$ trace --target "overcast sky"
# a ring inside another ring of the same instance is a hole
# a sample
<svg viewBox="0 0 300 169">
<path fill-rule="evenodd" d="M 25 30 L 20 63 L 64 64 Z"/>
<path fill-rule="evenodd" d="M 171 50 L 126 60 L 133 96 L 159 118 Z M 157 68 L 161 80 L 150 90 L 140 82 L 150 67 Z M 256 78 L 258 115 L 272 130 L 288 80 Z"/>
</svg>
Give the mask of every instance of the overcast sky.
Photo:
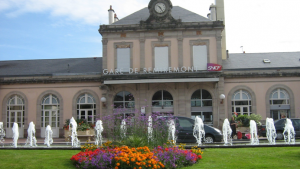
<svg viewBox="0 0 300 169">
<path fill-rule="evenodd" d="M 117 0 L 0 0 L 0 60 L 52 59 L 57 58 L 67 58 L 102 57 L 102 38 L 98 31 L 99 25 L 108 24 L 108 9 L 111 4 L 120 19 L 147 6 L 150 0 L 127 0 L 123 1 Z M 300 13 L 300 0 L 225 0 L 225 20 L 227 43 L 227 50 L 231 53 L 241 53 L 242 49 L 248 53 L 283 52 L 287 52 L 300 51 L 300 25 L 299 21 Z M 216 0 L 171 0 L 173 6 L 179 6 L 206 17 L 209 12 L 209 6 Z"/>
</svg>

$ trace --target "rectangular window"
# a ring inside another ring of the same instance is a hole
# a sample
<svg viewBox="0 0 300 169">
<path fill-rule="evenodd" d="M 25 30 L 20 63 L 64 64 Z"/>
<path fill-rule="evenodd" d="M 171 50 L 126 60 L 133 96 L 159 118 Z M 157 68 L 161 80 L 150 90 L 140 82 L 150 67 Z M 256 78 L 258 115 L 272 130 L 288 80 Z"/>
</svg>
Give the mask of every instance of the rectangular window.
<svg viewBox="0 0 300 169">
<path fill-rule="evenodd" d="M 197 70 L 207 70 L 207 46 L 205 45 L 200 45 L 198 46 L 193 46 L 193 63 L 194 69 L 197 68 Z"/>
<path fill-rule="evenodd" d="M 168 51 L 168 47 L 156 47 L 154 48 L 155 60 L 155 71 L 167 71 L 169 66 L 169 56 L 168 58 L 169 53 Z"/>
<path fill-rule="evenodd" d="M 130 64 L 130 48 L 117 48 L 117 68 L 118 70 L 122 70 L 122 72 L 129 72 Z"/>
</svg>

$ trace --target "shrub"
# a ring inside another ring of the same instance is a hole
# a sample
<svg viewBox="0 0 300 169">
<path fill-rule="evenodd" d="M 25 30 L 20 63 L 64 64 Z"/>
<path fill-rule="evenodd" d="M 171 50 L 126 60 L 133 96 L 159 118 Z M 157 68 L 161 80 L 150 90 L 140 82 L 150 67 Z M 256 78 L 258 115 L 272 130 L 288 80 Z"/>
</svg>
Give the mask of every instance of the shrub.
<svg viewBox="0 0 300 169">
<path fill-rule="evenodd" d="M 157 146 L 162 145 L 167 142 L 168 138 L 168 134 L 167 121 L 174 116 L 170 115 L 165 116 L 164 114 L 156 113 L 151 115 L 152 119 L 152 138 L 148 140 L 148 120 L 149 116 L 143 116 L 139 114 L 141 113 L 136 113 L 138 116 L 130 115 L 125 118 L 123 114 L 119 114 L 124 110 L 120 109 L 119 108 L 118 112 L 111 115 L 105 116 L 102 119 L 105 133 L 104 134 L 106 139 L 111 140 L 115 143 L 119 143 L 120 145 L 125 144 L 125 145 L 134 147 L 141 146 L 148 146 L 152 148 Z M 123 118 L 126 123 L 126 130 L 125 137 L 121 137 L 121 125 Z"/>
<path fill-rule="evenodd" d="M 248 115 L 240 115 L 234 120 L 238 121 L 238 127 L 249 127 L 250 125 L 250 120 L 254 120 L 257 124 L 257 125 L 261 125 L 260 121 L 261 119 L 261 115 L 257 114 L 251 114 L 250 116 Z"/>
</svg>

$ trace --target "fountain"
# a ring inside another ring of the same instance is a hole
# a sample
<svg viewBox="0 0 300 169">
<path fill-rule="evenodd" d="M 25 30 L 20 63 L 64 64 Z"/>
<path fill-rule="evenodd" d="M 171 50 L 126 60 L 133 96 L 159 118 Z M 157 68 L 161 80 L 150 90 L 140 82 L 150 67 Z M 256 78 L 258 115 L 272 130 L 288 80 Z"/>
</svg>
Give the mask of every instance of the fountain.
<svg viewBox="0 0 300 169">
<path fill-rule="evenodd" d="M 19 128 L 17 123 L 15 122 L 14 122 L 12 130 L 13 132 L 13 144 L 12 142 L 13 147 L 17 148 L 17 144 L 19 136 L 19 129 L 17 128 Z"/>
<path fill-rule="evenodd" d="M 80 145 L 80 141 L 78 140 L 77 133 L 77 123 L 73 117 L 70 119 L 70 123 L 69 130 L 71 130 L 71 139 L 72 147 L 79 147 Z"/>
<path fill-rule="evenodd" d="M 95 140 L 95 146 L 96 144 L 98 147 L 99 142 L 101 146 L 102 144 L 102 140 L 103 142 L 102 137 L 102 133 L 104 129 L 103 128 L 102 122 L 101 120 L 97 120 L 95 127 L 96 136 L 94 137 L 96 137 Z"/>
<path fill-rule="evenodd" d="M 152 118 L 153 117 L 149 116 L 148 121 L 148 143 L 151 139 L 152 141 L 152 135 L 153 131 L 152 124 Z"/>
<path fill-rule="evenodd" d="M 29 126 L 27 131 L 28 135 L 27 139 L 25 143 L 25 146 L 29 146 L 27 145 L 31 146 L 29 147 L 38 146 L 36 145 L 37 141 L 35 135 L 35 126 L 33 122 L 30 122 Z"/>
<path fill-rule="evenodd" d="M 121 139 L 125 139 L 126 135 L 126 133 L 127 129 L 125 120 L 123 119 L 121 123 L 120 128 Z"/>
<path fill-rule="evenodd" d="M 49 124 L 46 128 L 45 133 L 45 137 L 44 144 L 48 145 L 47 146 L 47 147 L 51 147 L 49 146 L 53 143 L 53 139 L 52 136 L 53 132 L 50 125 Z"/>
<path fill-rule="evenodd" d="M 274 124 L 274 122 L 272 118 L 267 118 L 266 121 L 266 135 L 269 142 L 269 144 L 275 144 L 275 140 L 277 136 L 276 131 Z"/>
<path fill-rule="evenodd" d="M 168 122 L 168 140 L 172 141 L 173 144 L 176 144 L 175 129 L 176 131 L 174 120 L 172 119 L 171 118 Z"/>
<path fill-rule="evenodd" d="M 202 119 L 197 116 L 196 115 L 195 122 L 193 132 L 194 137 L 196 138 L 198 145 L 199 147 L 202 143 L 202 139 L 205 139 L 205 135 L 204 126 Z"/>
<path fill-rule="evenodd" d="M 229 144 L 232 145 L 232 137 L 231 139 L 232 130 L 230 126 L 230 124 L 227 118 L 224 120 L 224 121 L 222 129 L 223 133 L 224 146 L 225 145 Z"/>
<path fill-rule="evenodd" d="M 3 127 L 3 122 L 0 122 L 0 143 L 2 143 L 2 148 L 4 145 L 4 140 L 5 142 L 4 138 L 6 134 L 5 135 L 5 131 Z"/>
<path fill-rule="evenodd" d="M 259 144 L 259 140 L 257 134 L 257 129 L 256 122 L 254 120 L 250 120 L 250 132 L 251 136 L 250 141 L 251 145 L 257 145 Z"/>
<path fill-rule="evenodd" d="M 285 143 L 290 144 L 295 144 L 295 131 L 291 120 L 287 118 L 286 121 L 286 122 L 283 134 L 284 135 L 284 139 Z"/>
</svg>

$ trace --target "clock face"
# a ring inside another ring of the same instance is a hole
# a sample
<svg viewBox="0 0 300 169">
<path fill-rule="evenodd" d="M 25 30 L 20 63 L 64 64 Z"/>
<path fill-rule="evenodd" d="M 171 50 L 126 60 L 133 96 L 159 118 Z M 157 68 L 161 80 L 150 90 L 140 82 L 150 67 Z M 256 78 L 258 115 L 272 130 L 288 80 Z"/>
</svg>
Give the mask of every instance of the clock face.
<svg viewBox="0 0 300 169">
<path fill-rule="evenodd" d="M 164 3 L 157 3 L 155 6 L 155 11 L 158 13 L 163 13 L 166 9 L 166 7 Z"/>
</svg>

